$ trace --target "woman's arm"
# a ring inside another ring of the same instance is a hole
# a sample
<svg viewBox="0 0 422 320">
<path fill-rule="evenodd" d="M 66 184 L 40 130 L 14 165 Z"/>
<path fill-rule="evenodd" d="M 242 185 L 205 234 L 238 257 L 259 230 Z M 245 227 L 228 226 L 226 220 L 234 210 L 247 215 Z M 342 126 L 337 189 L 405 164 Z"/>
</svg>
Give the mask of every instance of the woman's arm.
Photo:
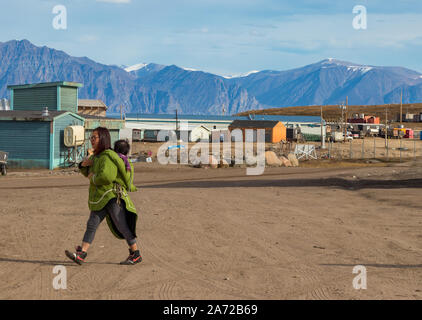
<svg viewBox="0 0 422 320">
<path fill-rule="evenodd" d="M 96 186 L 105 185 L 111 184 L 116 179 L 117 175 L 117 168 L 116 166 L 111 160 L 108 156 L 104 156 L 95 161 L 99 161 L 96 172 L 93 172 L 93 174 L 89 176 L 91 182 Z"/>
<path fill-rule="evenodd" d="M 93 165 L 93 161 L 91 156 L 90 158 L 83 159 L 83 161 L 79 163 L 78 168 L 79 168 L 81 173 L 86 177 L 88 177 L 89 173 L 89 167 Z"/>
<path fill-rule="evenodd" d="M 134 168 L 132 164 L 130 164 L 131 169 L 130 174 L 130 180 L 129 184 L 130 182 L 129 190 L 127 191 L 133 192 L 137 191 L 137 189 L 135 185 L 133 184 L 134 180 Z"/>
</svg>

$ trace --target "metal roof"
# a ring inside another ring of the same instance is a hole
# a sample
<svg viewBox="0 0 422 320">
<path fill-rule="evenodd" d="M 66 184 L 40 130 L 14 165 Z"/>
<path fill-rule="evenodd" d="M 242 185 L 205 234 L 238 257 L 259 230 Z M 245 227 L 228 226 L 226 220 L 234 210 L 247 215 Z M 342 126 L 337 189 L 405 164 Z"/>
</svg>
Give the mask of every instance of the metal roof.
<svg viewBox="0 0 422 320">
<path fill-rule="evenodd" d="M 280 121 L 257 120 L 236 120 L 229 126 L 232 127 L 251 128 L 272 128 L 276 126 Z"/>
<path fill-rule="evenodd" d="M 102 100 L 96 99 L 78 99 L 78 107 L 86 107 L 93 108 L 91 107 L 99 108 L 103 108 L 107 109 L 108 108 L 104 103 Z"/>
<path fill-rule="evenodd" d="M 83 84 L 75 82 L 72 82 L 62 81 L 60 82 L 55 82 L 39 83 L 29 84 L 13 85 L 9 85 L 8 84 L 7 89 L 26 89 L 30 88 L 49 87 L 55 87 L 59 86 L 74 87 L 78 88 L 83 87 Z"/>
<path fill-rule="evenodd" d="M 284 123 L 295 122 L 304 123 L 302 122 L 316 123 L 320 123 L 321 121 L 321 117 L 317 116 L 291 116 L 269 115 L 252 115 L 249 117 L 240 117 L 243 118 L 247 118 L 253 120 L 266 120 L 281 121 L 284 125 Z M 324 119 L 323 122 L 325 122 Z"/>
<path fill-rule="evenodd" d="M 83 118 L 90 120 L 103 120 L 120 121 L 125 121 L 118 118 L 105 117 L 96 115 L 91 115 L 80 113 L 78 115 Z"/>
<path fill-rule="evenodd" d="M 196 115 L 178 114 L 178 120 L 198 120 L 221 121 L 226 121 L 230 122 L 236 120 L 260 120 L 281 121 L 282 123 L 289 122 L 300 122 L 319 123 L 321 122 L 321 118 L 317 116 L 290 116 L 268 115 L 261 115 L 239 116 L 208 115 Z M 155 114 L 133 113 L 126 113 L 126 119 L 131 120 L 153 119 L 162 120 L 175 120 L 176 118 L 175 114 Z M 109 116 L 114 117 L 120 117 L 120 114 L 109 114 Z"/>
<path fill-rule="evenodd" d="M 211 115 L 196 115 L 178 114 L 177 118 L 179 119 L 177 120 L 221 120 L 232 121 L 241 118 L 246 118 L 244 117 L 229 116 Z M 125 117 L 126 117 L 127 120 L 128 118 L 135 119 L 156 119 L 171 120 L 176 119 L 176 115 L 174 114 L 153 114 L 133 113 L 126 113 Z"/>
<path fill-rule="evenodd" d="M 30 111 L 22 110 L 7 110 L 5 111 L 0 111 L 0 121 L 50 121 L 57 117 L 70 112 L 66 111 L 48 111 L 48 116 L 44 117 L 42 115 L 43 111 L 39 110 Z M 73 115 L 77 116 L 76 114 Z"/>
</svg>

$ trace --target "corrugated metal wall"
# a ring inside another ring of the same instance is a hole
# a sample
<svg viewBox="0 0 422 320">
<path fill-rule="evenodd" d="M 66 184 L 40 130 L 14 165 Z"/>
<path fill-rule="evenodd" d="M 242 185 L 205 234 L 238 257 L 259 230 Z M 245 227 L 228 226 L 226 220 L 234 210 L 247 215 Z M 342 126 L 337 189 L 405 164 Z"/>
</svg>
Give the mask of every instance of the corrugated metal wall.
<svg viewBox="0 0 422 320">
<path fill-rule="evenodd" d="M 43 110 L 46 106 L 50 110 L 57 110 L 57 87 L 44 87 L 40 88 L 15 89 L 13 89 L 13 110 Z"/>
<path fill-rule="evenodd" d="M 111 130 L 109 129 L 111 140 L 111 148 L 114 148 L 114 145 L 115 141 L 119 140 L 119 130 Z M 87 149 L 92 148 L 89 138 L 93 131 L 93 129 L 85 129 L 85 149 Z"/>
<path fill-rule="evenodd" d="M 120 128 L 121 130 L 124 126 L 124 121 L 109 120 L 99 119 L 85 119 L 85 138 L 87 142 L 85 143 L 86 148 L 91 148 L 91 145 L 89 141 L 89 138 L 95 128 L 100 127 L 105 127 L 109 130 L 111 139 L 111 145 L 112 149 L 115 141 L 119 140 L 119 136 Z"/>
<path fill-rule="evenodd" d="M 65 87 L 60 87 L 60 98 L 61 110 L 64 111 L 68 111 L 76 113 L 78 112 L 78 99 L 77 88 Z"/>
<path fill-rule="evenodd" d="M 67 126 L 74 125 L 79 125 L 84 126 L 83 121 L 76 118 L 69 114 L 59 118 L 55 120 L 54 125 L 54 146 L 53 163 L 53 167 L 64 166 L 65 154 L 70 150 L 64 144 L 64 130 Z"/>
<path fill-rule="evenodd" d="M 50 122 L 10 121 L 0 121 L 0 150 L 9 152 L 8 166 L 12 167 L 31 168 L 49 168 L 50 134 Z"/>
</svg>

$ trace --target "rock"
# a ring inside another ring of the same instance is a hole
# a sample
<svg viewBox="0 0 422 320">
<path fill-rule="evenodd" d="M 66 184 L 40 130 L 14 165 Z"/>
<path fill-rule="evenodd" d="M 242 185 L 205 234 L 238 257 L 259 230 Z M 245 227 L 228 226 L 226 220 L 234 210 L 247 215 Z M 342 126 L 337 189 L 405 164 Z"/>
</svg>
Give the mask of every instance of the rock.
<svg viewBox="0 0 422 320">
<path fill-rule="evenodd" d="M 282 164 L 282 162 L 281 161 L 273 151 L 267 151 L 265 152 L 265 156 L 266 164 L 269 166 L 281 166 Z"/>
<path fill-rule="evenodd" d="M 228 161 L 224 159 L 221 159 L 219 166 L 219 167 L 224 168 L 228 168 L 230 166 Z"/>
<path fill-rule="evenodd" d="M 209 155 L 209 159 L 208 163 L 209 161 L 208 165 L 212 168 L 217 168 L 218 166 L 218 162 L 216 158 L 213 155 Z"/>
<path fill-rule="evenodd" d="M 297 167 L 299 166 L 299 162 L 295 154 L 293 153 L 289 153 L 288 156 L 288 160 L 291 162 L 292 166 Z"/>
<path fill-rule="evenodd" d="M 282 157 L 281 155 L 280 160 L 282 164 L 282 166 L 288 167 L 292 167 L 292 163 L 287 158 L 283 156 Z"/>
<path fill-rule="evenodd" d="M 202 166 L 201 161 L 199 159 L 195 159 L 191 161 L 190 162 L 191 166 L 195 168 L 201 168 Z"/>
</svg>

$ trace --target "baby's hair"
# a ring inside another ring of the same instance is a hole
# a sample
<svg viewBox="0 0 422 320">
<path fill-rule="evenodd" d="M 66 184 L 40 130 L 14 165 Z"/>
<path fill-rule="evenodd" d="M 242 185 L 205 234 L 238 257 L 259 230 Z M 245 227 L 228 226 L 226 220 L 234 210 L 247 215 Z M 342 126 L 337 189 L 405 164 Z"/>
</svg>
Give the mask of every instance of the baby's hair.
<svg viewBox="0 0 422 320">
<path fill-rule="evenodd" d="M 120 153 L 124 155 L 126 155 L 129 153 L 130 149 L 130 145 L 128 140 L 119 140 L 115 142 L 114 146 L 114 150 L 116 153 Z"/>
</svg>

